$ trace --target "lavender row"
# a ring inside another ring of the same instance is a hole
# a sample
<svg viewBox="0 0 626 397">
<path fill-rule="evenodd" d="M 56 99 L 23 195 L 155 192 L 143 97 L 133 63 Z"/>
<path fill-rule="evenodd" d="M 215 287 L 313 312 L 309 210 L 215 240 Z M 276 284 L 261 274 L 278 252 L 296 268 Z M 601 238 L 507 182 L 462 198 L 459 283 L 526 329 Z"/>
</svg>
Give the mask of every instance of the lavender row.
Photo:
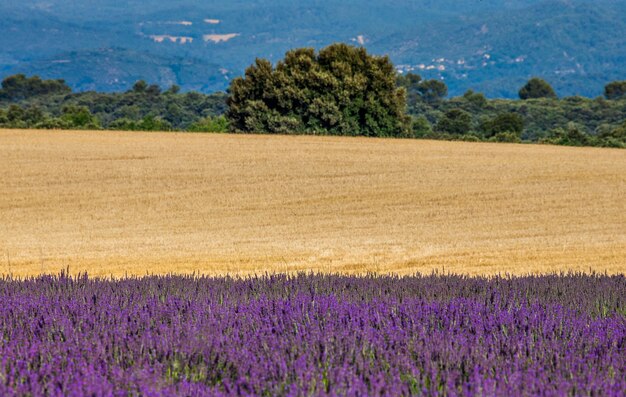
<svg viewBox="0 0 626 397">
<path fill-rule="evenodd" d="M 239 280 L 229 278 L 157 277 L 111 281 L 61 276 L 23 280 L 0 279 L 0 395 L 122 395 L 450 395 L 576 395 L 621 396 L 626 394 L 626 276 L 570 275 L 490 279 L 432 275 L 411 277 L 271 276 Z"/>
</svg>

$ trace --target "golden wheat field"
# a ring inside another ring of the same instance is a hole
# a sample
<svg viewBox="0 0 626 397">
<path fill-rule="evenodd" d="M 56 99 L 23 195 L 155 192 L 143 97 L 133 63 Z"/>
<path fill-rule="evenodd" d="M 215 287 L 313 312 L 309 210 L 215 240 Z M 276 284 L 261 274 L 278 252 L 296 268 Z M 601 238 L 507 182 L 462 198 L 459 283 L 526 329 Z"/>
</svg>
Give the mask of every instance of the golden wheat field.
<svg viewBox="0 0 626 397">
<path fill-rule="evenodd" d="M 626 150 L 545 146 L 330 137 L 117 132 L 58 132 L 1 130 L 0 139 L 0 273 L 22 276 L 57 272 L 68 266 L 71 273 L 86 271 L 95 276 L 188 273 L 246 275 L 267 272 L 321 271 L 360 274 L 367 272 L 407 274 L 434 270 L 475 275 L 543 273 L 569 270 L 626 273 Z"/>
</svg>

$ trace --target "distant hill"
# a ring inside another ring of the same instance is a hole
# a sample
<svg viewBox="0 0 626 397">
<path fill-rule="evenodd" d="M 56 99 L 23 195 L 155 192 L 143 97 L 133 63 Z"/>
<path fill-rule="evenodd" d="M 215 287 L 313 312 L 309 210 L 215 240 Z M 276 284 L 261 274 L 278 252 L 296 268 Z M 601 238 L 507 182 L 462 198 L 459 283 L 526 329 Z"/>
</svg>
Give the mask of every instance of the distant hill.
<svg viewBox="0 0 626 397">
<path fill-rule="evenodd" d="M 443 78 L 449 86 L 452 96 L 471 88 L 493 97 L 512 97 L 529 76 L 540 75 L 553 84 L 560 95 L 598 96 L 608 81 L 626 79 L 626 0 L 573 1 L 507 0 L 478 1 L 438 0 L 381 0 L 377 1 L 285 0 L 218 1 L 212 0 L 129 0 L 122 5 L 118 0 L 25 0 L 18 2 L 0 1 L 0 47 L 0 77 L 16 73 L 37 74 L 47 78 L 65 78 L 74 89 L 112 91 L 128 89 L 139 78 L 165 86 L 177 83 L 187 90 L 213 91 L 226 89 L 230 78 L 240 74 L 257 56 L 277 61 L 290 48 L 306 46 L 319 48 L 337 41 L 366 46 L 372 53 L 389 54 L 401 71 L 411 70 L 430 78 Z"/>
<path fill-rule="evenodd" d="M 463 16 L 440 22 L 435 22 L 387 37 L 373 43 L 375 49 L 390 48 L 389 53 L 396 63 L 406 65 L 404 69 L 415 69 L 417 73 L 444 77 L 458 91 L 469 88 L 487 93 L 491 96 L 513 96 L 529 77 L 539 75 L 550 81 L 561 95 L 599 96 L 606 81 L 626 79 L 626 2 L 611 2 L 577 3 L 561 1 L 551 1 L 533 5 L 515 12 L 501 11 L 486 15 Z M 431 67 L 431 71 L 421 70 Z"/>
</svg>

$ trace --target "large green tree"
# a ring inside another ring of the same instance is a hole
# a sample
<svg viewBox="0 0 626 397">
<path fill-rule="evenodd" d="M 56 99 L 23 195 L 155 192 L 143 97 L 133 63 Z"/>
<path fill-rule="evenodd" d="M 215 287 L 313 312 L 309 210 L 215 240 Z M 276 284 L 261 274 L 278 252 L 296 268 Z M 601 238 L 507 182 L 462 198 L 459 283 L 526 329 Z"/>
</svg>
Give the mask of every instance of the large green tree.
<svg viewBox="0 0 626 397">
<path fill-rule="evenodd" d="M 381 57 L 368 54 L 365 49 L 342 44 L 334 44 L 316 53 L 314 49 L 305 48 L 289 51 L 283 60 L 279 61 L 275 67 L 267 60 L 259 59 L 246 70 L 244 77 L 234 79 L 230 85 L 227 116 L 232 130 L 236 132 L 306 133 L 375 136 L 402 136 L 408 133 L 410 121 L 406 114 L 406 91 L 396 86 L 396 72 L 388 57 Z"/>
</svg>

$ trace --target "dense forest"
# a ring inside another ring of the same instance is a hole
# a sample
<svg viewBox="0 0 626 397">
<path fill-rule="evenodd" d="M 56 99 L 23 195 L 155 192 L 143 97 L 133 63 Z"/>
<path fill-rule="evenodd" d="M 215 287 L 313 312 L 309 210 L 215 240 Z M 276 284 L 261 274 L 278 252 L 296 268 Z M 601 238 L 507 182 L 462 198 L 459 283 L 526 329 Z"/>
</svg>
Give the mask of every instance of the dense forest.
<svg viewBox="0 0 626 397">
<path fill-rule="evenodd" d="M 183 92 L 176 84 L 166 89 L 141 80 L 122 93 L 75 92 L 62 80 L 44 80 L 36 76 L 13 75 L 4 79 L 0 91 L 0 128 L 95 129 L 163 131 L 285 133 L 381 136 L 478 141 L 533 142 L 580 146 L 626 147 L 626 81 L 617 81 L 606 84 L 604 96 L 593 99 L 575 96 L 561 98 L 547 82 L 539 78 L 531 78 L 519 91 L 519 100 L 487 99 L 484 94 L 469 90 L 464 95 L 448 98 L 448 87 L 441 80 L 425 79 L 414 73 L 397 74 L 388 58 L 369 55 L 364 48 L 338 44 L 316 52 L 312 49 L 292 50 L 274 66 L 271 62 L 261 59 L 247 69 L 245 76 L 233 80 L 228 93 L 203 94 L 196 92 Z"/>
<path fill-rule="evenodd" d="M 593 146 L 626 147 L 626 82 L 614 82 L 606 84 L 604 96 L 593 98 L 575 96 L 560 98 L 544 80 L 533 78 L 520 89 L 520 99 L 515 100 L 501 99 L 488 99 L 482 94 L 468 90 L 464 95 L 447 99 L 440 95 L 424 95 L 422 86 L 433 84 L 440 85 L 441 92 L 445 92 L 445 87 L 441 82 L 421 81 L 418 75 L 399 77 L 400 84 L 406 86 L 409 93 L 408 100 L 408 111 L 413 117 L 412 132 L 415 137 L 439 139 L 453 139 L 477 141 L 482 140 L 520 142 L 535 142 L 577 146 Z M 527 96 L 535 81 L 540 83 L 541 87 Z"/>
<path fill-rule="evenodd" d="M 226 109 L 226 93 L 203 94 L 196 92 L 182 93 L 179 87 L 174 85 L 165 90 L 154 84 L 150 85 L 141 80 L 135 83 L 128 91 L 120 93 L 107 93 L 91 92 L 73 93 L 64 80 L 43 80 L 36 76 L 13 75 L 3 80 L 0 92 L 0 126 L 7 128 L 84 129 L 150 130 L 220 131 L 226 131 L 227 127 L 223 115 Z"/>
</svg>

